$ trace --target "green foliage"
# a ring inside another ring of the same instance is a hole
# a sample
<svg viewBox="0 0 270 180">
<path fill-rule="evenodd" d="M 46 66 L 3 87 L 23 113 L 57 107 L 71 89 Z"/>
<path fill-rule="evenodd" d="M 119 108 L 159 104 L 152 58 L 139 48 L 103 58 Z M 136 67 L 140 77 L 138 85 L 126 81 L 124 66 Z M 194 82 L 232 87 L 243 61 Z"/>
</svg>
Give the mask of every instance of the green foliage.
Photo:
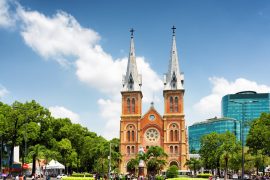
<svg viewBox="0 0 270 180">
<path fill-rule="evenodd" d="M 139 159 L 138 158 L 136 159 L 131 159 L 127 164 L 127 168 L 128 172 L 132 173 L 133 175 L 138 168 L 139 163 Z"/>
<path fill-rule="evenodd" d="M 169 178 L 174 178 L 178 177 L 178 167 L 175 165 L 171 166 L 170 166 L 166 173 L 166 177 Z"/>
<path fill-rule="evenodd" d="M 256 154 L 258 150 L 262 150 L 261 151 L 262 154 L 270 156 L 270 143 L 269 139 L 270 135 L 270 114 L 268 113 L 262 113 L 260 117 L 258 119 L 254 120 L 250 128 L 249 134 L 248 134 L 246 143 L 249 148 L 249 151 L 254 154 Z"/>
<path fill-rule="evenodd" d="M 196 175 L 196 171 L 200 169 L 202 167 L 202 163 L 200 159 L 193 158 L 189 158 L 191 159 L 187 160 L 185 165 L 187 165 L 191 171 L 192 170 L 193 170 L 195 175 Z"/>
<path fill-rule="evenodd" d="M 209 178 L 200 178 L 196 177 L 198 178 L 184 177 L 180 177 L 176 178 L 170 178 L 166 180 L 206 180 Z"/>
<path fill-rule="evenodd" d="M 94 180 L 94 178 L 92 177 L 62 177 L 63 180 Z"/>
<path fill-rule="evenodd" d="M 211 133 L 202 137 L 201 142 L 201 148 L 199 152 L 202 160 L 205 167 L 209 169 L 213 169 L 217 168 L 219 174 L 219 168 L 220 168 L 222 164 L 226 173 L 227 171 L 229 166 L 232 165 L 232 167 L 237 168 L 235 169 L 239 168 L 234 164 L 232 163 L 238 163 L 237 159 L 237 153 L 238 155 L 241 148 L 241 147 L 234 134 L 231 133 L 227 131 L 226 133 L 220 134 L 215 133 Z"/>
<path fill-rule="evenodd" d="M 213 175 L 211 174 L 198 174 L 197 177 L 200 178 L 208 178 Z"/>
<path fill-rule="evenodd" d="M 212 132 L 214 133 L 211 133 L 202 137 L 201 142 L 201 148 L 199 152 L 200 155 L 204 163 L 206 168 L 213 169 L 219 167 L 219 164 L 218 164 L 221 155 L 219 150 L 218 152 L 217 150 L 221 145 L 222 144 L 220 136 L 216 132 Z"/>
<path fill-rule="evenodd" d="M 93 177 L 93 174 L 87 173 L 73 173 L 71 177 Z"/>
<path fill-rule="evenodd" d="M 154 178 L 157 180 L 164 180 L 165 178 L 163 176 L 159 175 Z"/>
<path fill-rule="evenodd" d="M 19 145 L 20 147 L 20 155 L 22 162 L 34 163 L 38 162 L 42 159 L 45 159 L 47 164 L 50 160 L 54 159 L 65 165 L 67 169 L 79 172 L 90 172 L 95 171 L 99 173 L 99 174 L 106 173 L 108 169 L 108 159 L 110 144 L 111 142 L 111 160 L 112 170 L 116 171 L 121 157 L 119 151 L 119 139 L 115 139 L 108 141 L 101 136 L 97 136 L 95 132 L 90 132 L 87 128 L 83 127 L 79 124 L 74 124 L 67 118 L 56 118 L 52 117 L 49 111 L 34 101 L 22 103 L 17 101 L 10 105 L 4 104 L 0 101 L 0 128 L 1 144 L 5 144 L 7 146 L 13 151 L 13 147 Z M 5 157 L 7 153 L 12 154 L 14 152 L 4 152 L 3 155 Z M 11 156 L 9 164 L 13 162 Z"/>
<path fill-rule="evenodd" d="M 163 168 L 166 164 L 166 159 L 168 156 L 161 147 L 157 146 L 151 146 L 144 155 L 139 155 L 139 158 L 144 160 L 146 163 L 147 169 L 149 174 L 155 175 L 156 174 L 161 170 L 163 169 Z"/>
</svg>

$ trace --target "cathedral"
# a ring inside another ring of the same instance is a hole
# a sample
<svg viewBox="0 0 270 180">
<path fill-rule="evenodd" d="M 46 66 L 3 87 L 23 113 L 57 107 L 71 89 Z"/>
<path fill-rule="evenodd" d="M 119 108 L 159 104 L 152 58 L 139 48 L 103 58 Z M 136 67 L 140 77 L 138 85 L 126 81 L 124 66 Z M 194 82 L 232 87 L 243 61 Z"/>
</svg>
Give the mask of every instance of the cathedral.
<svg viewBox="0 0 270 180">
<path fill-rule="evenodd" d="M 120 152 L 122 156 L 120 166 L 120 170 L 123 174 L 127 172 L 127 164 L 129 160 L 136 157 L 138 150 L 142 148 L 146 151 L 151 146 L 158 146 L 162 147 L 168 156 L 166 169 L 172 165 L 176 165 L 181 170 L 186 170 L 187 168 L 185 164 L 188 157 L 188 147 L 187 134 L 185 125 L 184 104 L 184 75 L 180 71 L 176 45 L 175 28 L 173 26 L 172 44 L 169 62 L 168 70 L 164 77 L 164 87 L 163 91 L 164 103 L 164 116 L 160 115 L 154 107 L 153 102 L 146 113 L 142 115 L 142 104 L 143 92 L 141 91 L 142 83 L 142 76 L 138 72 L 136 62 L 133 29 L 131 31 L 131 37 L 129 57 L 126 73 L 123 77 L 123 86 L 121 91 L 122 99 L 122 111 L 120 123 Z"/>
</svg>

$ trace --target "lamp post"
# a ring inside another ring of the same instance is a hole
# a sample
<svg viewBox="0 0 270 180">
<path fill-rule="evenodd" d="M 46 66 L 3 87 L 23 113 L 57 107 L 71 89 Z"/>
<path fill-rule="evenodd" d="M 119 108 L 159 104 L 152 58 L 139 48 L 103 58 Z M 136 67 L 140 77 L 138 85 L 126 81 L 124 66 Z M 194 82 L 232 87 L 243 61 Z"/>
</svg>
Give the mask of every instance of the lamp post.
<svg viewBox="0 0 270 180">
<path fill-rule="evenodd" d="M 24 152 L 24 164 L 26 162 L 27 150 L 27 123 L 26 126 L 24 133 L 25 149 Z M 26 171 L 27 171 L 25 168 L 24 175 L 24 180 L 26 180 Z"/>
<path fill-rule="evenodd" d="M 255 100 L 245 101 L 237 101 L 231 100 L 228 102 L 230 102 L 241 105 L 242 111 L 242 117 L 240 125 L 241 142 L 242 148 L 242 164 L 241 164 L 242 166 L 241 179 L 244 179 L 244 161 L 245 163 L 244 154 L 244 131 L 243 133 L 244 128 L 245 114 L 245 106 L 248 104 L 259 102 Z"/>
<path fill-rule="evenodd" d="M 110 149 L 108 159 L 109 160 L 108 167 L 108 179 L 110 179 L 111 167 L 111 144 L 112 144 L 110 141 Z"/>
</svg>

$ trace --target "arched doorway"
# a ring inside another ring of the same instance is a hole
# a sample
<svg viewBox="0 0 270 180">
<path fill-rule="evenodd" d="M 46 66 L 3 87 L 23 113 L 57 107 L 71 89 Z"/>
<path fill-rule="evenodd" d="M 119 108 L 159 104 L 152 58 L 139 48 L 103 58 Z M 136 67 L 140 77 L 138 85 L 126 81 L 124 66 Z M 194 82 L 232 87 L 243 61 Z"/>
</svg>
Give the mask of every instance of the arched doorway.
<svg viewBox="0 0 270 180">
<path fill-rule="evenodd" d="M 178 162 L 176 161 L 171 161 L 169 165 L 170 167 L 174 165 L 178 167 L 179 169 Z"/>
<path fill-rule="evenodd" d="M 138 162 L 134 159 L 129 160 L 126 164 L 126 171 L 131 174 L 135 174 L 136 172 L 136 167 L 138 166 Z"/>
</svg>

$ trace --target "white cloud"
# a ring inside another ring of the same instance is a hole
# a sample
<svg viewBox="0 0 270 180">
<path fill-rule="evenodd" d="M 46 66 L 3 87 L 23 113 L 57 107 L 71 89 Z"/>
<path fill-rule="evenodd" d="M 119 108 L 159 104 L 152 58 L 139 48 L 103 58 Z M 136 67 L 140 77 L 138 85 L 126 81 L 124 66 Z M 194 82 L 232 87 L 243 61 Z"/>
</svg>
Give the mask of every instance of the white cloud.
<svg viewBox="0 0 270 180">
<path fill-rule="evenodd" d="M 53 16 L 49 17 L 36 11 L 28 11 L 20 7 L 17 11 L 22 23 L 22 29 L 21 34 L 26 44 L 32 48 L 37 53 L 44 58 L 55 60 L 61 65 L 67 66 L 73 64 L 76 70 L 76 74 L 79 80 L 83 82 L 111 98 L 105 100 L 101 99 L 97 102 L 99 106 L 101 117 L 106 121 L 105 132 L 111 132 L 108 134 L 103 134 L 108 138 L 117 137 L 119 132 L 119 123 L 121 106 L 120 101 L 120 93 L 122 80 L 122 76 L 125 72 L 127 64 L 127 58 L 117 59 L 113 59 L 109 53 L 105 52 L 99 43 L 100 37 L 98 33 L 91 29 L 82 27 L 76 20 L 74 17 L 62 11 L 58 12 Z M 148 103 L 153 100 L 152 98 L 155 92 L 162 90 L 162 82 L 155 71 L 152 70 L 150 66 L 146 61 L 144 57 L 137 57 L 138 68 L 143 75 L 143 84 L 142 88 L 144 96 L 144 103 Z M 156 98 L 156 102 L 160 99 Z"/>
<path fill-rule="evenodd" d="M 243 78 L 239 78 L 234 81 L 230 82 L 224 78 L 214 77 L 209 78 L 209 80 L 212 85 L 212 93 L 200 99 L 200 101 L 196 103 L 193 107 L 193 109 L 194 113 L 198 115 L 200 117 L 195 117 L 200 121 L 205 120 L 205 119 L 214 117 L 215 116 L 221 116 L 221 100 L 224 95 L 229 94 L 233 94 L 242 91 L 255 91 L 261 93 L 266 93 L 270 92 L 270 86 L 259 84 L 253 81 L 248 80 Z"/>
<path fill-rule="evenodd" d="M 24 39 L 25 43 L 29 46 L 40 55 L 45 58 L 51 58 L 58 61 L 61 64 L 65 58 L 75 56 L 75 58 L 82 56 L 89 51 L 90 48 L 94 51 L 96 42 L 100 39 L 99 35 L 93 30 L 81 27 L 74 17 L 62 11 L 57 12 L 54 16 L 48 17 L 36 11 L 27 11 L 20 7 L 17 11 L 19 16 L 22 21 L 22 29 L 21 34 Z"/>
<path fill-rule="evenodd" d="M 121 103 L 118 101 L 113 101 L 109 99 L 99 99 L 98 101 L 99 109 L 100 107 L 101 116 L 105 121 L 106 119 L 106 123 L 103 130 L 103 136 L 108 139 L 110 139 L 114 137 L 119 137 L 119 127 L 120 121 L 121 107 Z"/>
<path fill-rule="evenodd" d="M 15 14 L 14 16 L 10 10 L 10 1 L 12 0 L 0 0 L 0 27 L 8 28 L 9 27 L 13 26 L 15 22 Z"/>
<path fill-rule="evenodd" d="M 4 86 L 0 85 L 0 98 L 2 98 L 8 94 L 9 92 Z"/>
<path fill-rule="evenodd" d="M 49 111 L 50 111 L 53 117 L 58 118 L 68 118 L 74 123 L 79 123 L 80 121 L 80 117 L 79 115 L 64 107 L 60 106 L 52 106 L 54 107 L 49 107 Z"/>
</svg>

